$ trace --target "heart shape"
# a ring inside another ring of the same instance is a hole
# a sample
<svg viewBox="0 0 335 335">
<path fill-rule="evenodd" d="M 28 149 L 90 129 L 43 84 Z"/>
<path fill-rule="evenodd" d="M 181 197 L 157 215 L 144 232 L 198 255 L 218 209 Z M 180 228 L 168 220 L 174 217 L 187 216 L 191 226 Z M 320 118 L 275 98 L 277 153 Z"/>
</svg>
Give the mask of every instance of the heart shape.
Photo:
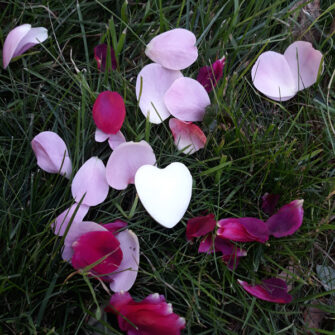
<svg viewBox="0 0 335 335">
<path fill-rule="evenodd" d="M 187 167 L 183 163 L 173 162 L 164 169 L 160 169 L 151 165 L 144 165 L 137 170 L 135 177 L 135 186 L 140 199 L 143 205 L 152 218 L 166 228 L 172 228 L 179 222 L 184 215 L 191 199 L 192 191 L 192 177 Z"/>
</svg>

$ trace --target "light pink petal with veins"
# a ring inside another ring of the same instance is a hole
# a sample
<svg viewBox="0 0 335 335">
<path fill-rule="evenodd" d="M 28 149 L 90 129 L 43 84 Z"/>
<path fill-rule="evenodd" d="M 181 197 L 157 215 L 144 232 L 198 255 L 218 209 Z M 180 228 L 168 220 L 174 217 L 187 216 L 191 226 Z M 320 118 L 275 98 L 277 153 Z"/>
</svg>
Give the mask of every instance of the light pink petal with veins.
<svg viewBox="0 0 335 335">
<path fill-rule="evenodd" d="M 105 141 L 109 138 L 110 134 L 107 134 L 103 132 L 103 131 L 98 128 L 96 128 L 95 135 L 95 141 L 101 143 L 99 142 L 103 142 Z"/>
</svg>

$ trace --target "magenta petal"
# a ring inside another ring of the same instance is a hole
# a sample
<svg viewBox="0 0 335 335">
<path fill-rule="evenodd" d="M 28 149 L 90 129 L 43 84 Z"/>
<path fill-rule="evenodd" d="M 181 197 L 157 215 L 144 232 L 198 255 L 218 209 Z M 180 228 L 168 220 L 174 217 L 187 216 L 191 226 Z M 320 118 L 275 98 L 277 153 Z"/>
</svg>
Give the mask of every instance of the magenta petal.
<svg viewBox="0 0 335 335">
<path fill-rule="evenodd" d="M 106 198 L 108 194 L 109 188 L 106 178 L 106 169 L 103 163 L 98 157 L 92 157 L 84 163 L 78 171 L 75 176 L 72 182 L 71 189 L 73 198 L 78 202 L 84 197 L 82 204 L 90 206 L 94 206 L 99 204 L 103 202 Z"/>
<path fill-rule="evenodd" d="M 97 63 L 98 70 L 103 72 L 104 71 L 105 71 L 107 59 L 107 48 L 108 48 L 107 44 L 103 43 L 98 45 L 94 48 L 94 57 Z M 111 59 L 112 68 L 114 71 L 117 67 L 117 64 L 116 60 L 115 53 L 112 47 L 110 47 Z"/>
<path fill-rule="evenodd" d="M 116 237 L 119 241 L 123 256 L 122 262 L 116 272 L 108 276 L 108 280 L 110 281 L 110 286 L 111 290 L 115 292 L 124 291 L 128 291 L 133 285 L 137 277 L 139 264 L 140 250 L 139 242 L 137 236 L 130 230 L 125 230 L 116 235 Z"/>
<path fill-rule="evenodd" d="M 59 173 L 69 179 L 72 172 L 72 166 L 68 151 L 66 145 L 59 135 L 53 132 L 49 131 L 44 131 L 35 136 L 31 141 L 31 145 L 36 157 L 38 166 L 45 171 L 51 173 Z"/>
<path fill-rule="evenodd" d="M 261 207 L 264 212 L 269 215 L 270 215 L 274 214 L 275 210 L 276 207 L 280 197 L 281 196 L 277 194 L 273 194 L 265 193 L 262 197 L 262 203 Z"/>
<path fill-rule="evenodd" d="M 166 92 L 164 97 L 164 101 L 167 108 L 170 113 L 175 117 L 180 120 L 185 121 L 202 121 L 205 113 L 206 107 L 210 105 L 210 100 L 208 94 L 203 86 L 197 81 L 193 79 L 185 77 L 183 77 L 174 81 L 170 88 Z"/>
<path fill-rule="evenodd" d="M 303 221 L 303 200 L 295 200 L 290 203 L 285 205 L 279 209 L 279 211 L 270 217 L 266 222 L 268 226 L 270 234 L 278 238 L 281 237 L 291 235 L 298 230 L 301 225 Z"/>
<path fill-rule="evenodd" d="M 110 223 L 104 224 L 103 223 L 103 227 L 107 229 L 109 231 L 115 234 L 117 231 L 125 227 L 127 227 L 127 223 L 121 220 L 117 220 L 115 221 Z"/>
<path fill-rule="evenodd" d="M 169 119 L 169 126 L 172 132 L 174 139 L 175 144 L 179 150 L 181 150 L 186 154 L 192 154 L 205 146 L 207 139 L 205 135 L 201 129 L 196 125 L 191 123 L 187 123 L 174 118 Z"/>
<path fill-rule="evenodd" d="M 147 142 L 143 141 L 137 143 L 130 141 L 132 142 L 127 142 L 120 145 L 113 151 L 107 163 L 106 170 L 106 175 L 108 184 L 115 189 L 120 190 L 127 188 L 128 184 L 133 184 L 135 175 L 138 169 L 143 165 L 154 165 L 156 162 L 156 158 L 154 153 L 151 147 Z"/>
<path fill-rule="evenodd" d="M 80 205 L 80 206 L 76 203 L 69 208 L 64 211 L 59 215 L 57 217 L 51 226 L 53 230 L 56 235 L 63 236 L 67 228 L 69 223 L 72 218 L 72 222 L 82 222 L 87 213 L 89 209 L 89 206 L 84 205 Z M 77 211 L 74 217 L 73 218 L 74 213 L 77 209 Z"/>
<path fill-rule="evenodd" d="M 183 76 L 181 72 L 166 69 L 158 64 L 153 63 L 145 66 L 140 72 L 137 77 L 136 86 L 136 95 L 141 111 L 146 118 L 149 116 L 149 121 L 153 123 L 158 124 L 168 118 L 170 114 L 164 102 L 164 95 L 175 80 Z"/>
<path fill-rule="evenodd" d="M 213 251 L 211 250 L 212 244 L 212 234 L 209 234 L 200 242 L 198 250 L 199 253 L 210 253 Z"/>
<path fill-rule="evenodd" d="M 292 296 L 287 293 L 287 287 L 286 283 L 282 280 L 278 278 L 271 278 L 269 279 L 263 280 L 261 284 L 253 286 L 244 281 L 238 280 L 239 284 L 249 293 L 259 299 L 272 302 L 279 303 L 290 303 L 292 300 Z"/>
<path fill-rule="evenodd" d="M 210 232 L 211 232 L 215 229 L 216 225 L 216 220 L 214 214 L 211 213 L 205 216 L 196 217 L 188 220 L 187 222 L 186 233 L 186 237 L 188 241 L 193 240 L 194 237 L 198 237 L 203 236 Z"/>
<path fill-rule="evenodd" d="M 223 74 L 223 70 L 225 63 L 225 57 L 223 57 L 223 58 L 216 61 L 211 65 L 213 66 L 207 66 L 200 68 L 197 78 L 197 82 L 198 80 L 204 87 L 208 93 L 215 87 L 218 81 L 222 78 Z"/>
<path fill-rule="evenodd" d="M 192 32 L 185 29 L 177 28 L 178 29 L 173 29 L 163 33 L 153 38 L 147 46 L 145 53 L 152 61 L 159 64 L 168 69 L 175 70 L 181 70 L 186 68 L 196 61 L 198 55 L 198 51 L 196 45 L 196 37 Z"/>
</svg>

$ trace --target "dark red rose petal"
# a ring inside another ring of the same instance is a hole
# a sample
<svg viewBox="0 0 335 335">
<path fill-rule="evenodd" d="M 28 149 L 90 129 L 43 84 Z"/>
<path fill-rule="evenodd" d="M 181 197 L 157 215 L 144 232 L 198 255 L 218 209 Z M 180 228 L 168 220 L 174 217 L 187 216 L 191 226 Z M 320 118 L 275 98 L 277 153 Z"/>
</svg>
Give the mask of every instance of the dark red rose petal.
<svg viewBox="0 0 335 335">
<path fill-rule="evenodd" d="M 210 213 L 209 215 L 196 217 L 188 220 L 187 224 L 186 233 L 186 237 L 188 241 L 191 241 L 194 237 L 198 237 L 203 236 L 210 232 L 211 232 L 215 229 L 216 223 L 216 222 L 214 214 Z"/>
<path fill-rule="evenodd" d="M 281 196 L 277 194 L 273 194 L 265 193 L 262 197 L 262 203 L 261 207 L 264 212 L 269 215 L 273 215 L 278 202 L 280 197 Z"/>
<path fill-rule="evenodd" d="M 127 223 L 121 220 L 117 220 L 115 221 L 110 223 L 104 224 L 103 223 L 103 227 L 107 229 L 109 231 L 115 234 L 115 232 L 116 232 L 121 229 L 125 227 L 127 227 Z"/>
<path fill-rule="evenodd" d="M 225 58 L 223 58 L 216 61 L 211 65 L 213 66 L 206 66 L 201 68 L 197 77 L 197 81 L 201 83 L 203 85 L 207 92 L 210 92 L 216 85 L 223 75 L 223 70 L 225 63 Z"/>
<path fill-rule="evenodd" d="M 106 67 L 107 57 L 107 48 L 108 48 L 107 44 L 103 43 L 105 44 L 100 44 L 95 47 L 94 50 L 94 57 L 97 63 L 98 70 L 104 72 Z M 117 67 L 117 63 L 115 55 L 115 53 L 112 47 L 110 47 L 111 59 L 112 68 L 114 71 Z"/>
</svg>

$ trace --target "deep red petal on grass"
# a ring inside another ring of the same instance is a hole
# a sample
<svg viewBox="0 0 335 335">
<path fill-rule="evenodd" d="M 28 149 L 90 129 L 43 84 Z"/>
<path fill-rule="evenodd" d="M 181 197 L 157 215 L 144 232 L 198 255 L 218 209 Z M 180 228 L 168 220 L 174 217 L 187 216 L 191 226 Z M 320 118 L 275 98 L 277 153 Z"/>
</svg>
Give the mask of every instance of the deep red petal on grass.
<svg viewBox="0 0 335 335">
<path fill-rule="evenodd" d="M 185 320 L 173 312 L 172 305 L 165 302 L 165 299 L 163 295 L 155 294 L 150 295 L 142 301 L 136 302 L 133 300 L 129 293 L 116 293 L 111 297 L 109 305 L 105 309 L 106 312 L 111 312 L 117 315 L 119 326 L 122 331 L 127 331 L 127 335 L 179 335 L 181 330 L 185 328 Z"/>
<path fill-rule="evenodd" d="M 115 234 L 117 231 L 125 227 L 127 227 L 127 223 L 121 220 L 116 220 L 116 221 L 105 224 L 103 224 L 103 227 L 107 229 L 109 231 Z"/>
<path fill-rule="evenodd" d="M 273 215 L 275 213 L 275 209 L 278 203 L 280 196 L 281 195 L 275 194 L 265 193 L 262 197 L 262 203 L 261 208 L 264 212 L 265 213 L 269 215 Z"/>
<path fill-rule="evenodd" d="M 262 300 L 278 303 L 290 303 L 292 300 L 292 296 L 287 293 L 287 287 L 286 282 L 278 278 L 271 278 L 262 281 L 261 284 L 255 285 L 251 285 L 244 281 L 238 280 L 239 284 L 250 294 Z"/>
<path fill-rule="evenodd" d="M 186 237 L 188 241 L 192 241 L 194 237 L 198 237 L 203 236 L 214 230 L 216 225 L 216 220 L 214 214 L 210 213 L 209 215 L 196 217 L 188 220 L 186 230 Z"/>
<path fill-rule="evenodd" d="M 103 43 L 98 45 L 94 48 L 94 57 L 97 63 L 98 70 L 102 72 L 104 72 L 106 67 L 107 57 L 107 48 L 108 48 L 107 44 Z M 114 50 L 112 47 L 110 47 L 111 59 L 112 68 L 114 71 L 117 67 L 117 63 Z"/>
<path fill-rule="evenodd" d="M 200 69 L 197 77 L 197 81 L 201 83 L 204 87 L 208 93 L 216 86 L 217 82 L 221 79 L 223 75 L 223 71 L 225 63 L 225 57 L 223 57 L 223 58 L 216 61 L 211 65 L 213 66 L 205 66 L 201 68 Z"/>
<path fill-rule="evenodd" d="M 302 224 L 303 220 L 303 199 L 299 200 L 295 200 L 288 204 L 287 204 L 280 208 L 278 212 L 270 217 L 266 222 L 267 226 L 268 224 L 269 233 L 277 238 L 286 236 L 291 235 L 299 229 Z"/>
<path fill-rule="evenodd" d="M 99 94 L 93 106 L 93 118 L 96 125 L 102 131 L 107 134 L 116 134 L 121 128 L 125 118 L 126 111 L 124 102 L 122 97 L 116 92 L 108 91 L 104 91 Z"/>
</svg>

